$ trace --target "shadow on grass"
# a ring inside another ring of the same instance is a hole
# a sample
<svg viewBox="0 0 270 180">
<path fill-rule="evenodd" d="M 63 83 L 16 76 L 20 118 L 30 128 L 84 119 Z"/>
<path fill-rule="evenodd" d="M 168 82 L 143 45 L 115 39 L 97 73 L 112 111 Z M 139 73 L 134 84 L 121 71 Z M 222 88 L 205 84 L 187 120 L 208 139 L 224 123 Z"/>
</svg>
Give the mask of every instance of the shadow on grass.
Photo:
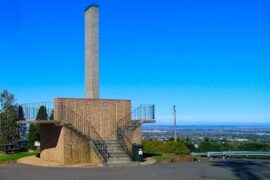
<svg viewBox="0 0 270 180">
<path fill-rule="evenodd" d="M 144 158 L 150 157 L 154 157 L 161 156 L 161 154 L 155 153 L 150 153 L 146 152 L 148 153 L 144 153 Z"/>
</svg>

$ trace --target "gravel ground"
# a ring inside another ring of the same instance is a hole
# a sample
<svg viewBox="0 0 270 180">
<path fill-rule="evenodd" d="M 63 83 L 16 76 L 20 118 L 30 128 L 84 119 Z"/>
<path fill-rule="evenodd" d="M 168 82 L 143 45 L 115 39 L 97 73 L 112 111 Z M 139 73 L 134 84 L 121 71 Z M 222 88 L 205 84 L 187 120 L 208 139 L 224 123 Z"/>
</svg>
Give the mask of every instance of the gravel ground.
<svg viewBox="0 0 270 180">
<path fill-rule="evenodd" d="M 116 180 L 127 179 L 131 180 L 136 179 L 144 179 L 149 180 L 153 179 L 157 180 L 184 179 L 235 179 L 245 180 L 250 179 L 254 180 L 259 179 L 270 179 L 270 160 L 221 160 L 207 161 L 206 160 L 199 162 L 173 163 L 167 164 L 162 163 L 138 167 L 126 167 L 104 168 L 56 168 L 38 167 L 16 164 L 0 165 L 0 180 L 46 180 L 44 179 L 53 180 L 60 180 L 101 179 L 114 179 Z"/>
</svg>

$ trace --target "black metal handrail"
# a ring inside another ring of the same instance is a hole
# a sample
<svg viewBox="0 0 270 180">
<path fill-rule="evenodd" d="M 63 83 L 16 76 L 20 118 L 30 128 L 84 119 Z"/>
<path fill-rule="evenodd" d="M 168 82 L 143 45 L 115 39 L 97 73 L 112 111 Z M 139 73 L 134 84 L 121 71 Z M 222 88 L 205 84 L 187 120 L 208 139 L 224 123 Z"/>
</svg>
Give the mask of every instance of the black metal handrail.
<svg viewBox="0 0 270 180">
<path fill-rule="evenodd" d="M 129 148 L 127 148 L 132 146 L 132 144 L 130 140 L 125 133 L 127 132 L 126 130 L 126 126 L 130 123 L 131 113 L 131 112 L 129 113 L 125 116 L 119 120 L 117 122 L 117 140 L 121 146 L 130 157 L 131 157 L 131 152 Z"/>
<path fill-rule="evenodd" d="M 110 156 L 110 155 L 107 150 L 107 146 L 105 142 L 90 122 L 86 120 L 81 116 L 69 108 L 63 105 L 60 105 L 61 118 L 64 126 L 71 128 L 75 130 L 85 137 L 89 140 L 93 142 L 98 151 L 101 155 L 106 163 L 107 163 L 108 159 Z"/>
<path fill-rule="evenodd" d="M 154 120 L 155 118 L 155 110 L 154 105 L 140 105 L 140 106 L 136 108 L 125 116 L 119 120 L 117 122 L 117 139 L 120 144 L 129 156 L 131 157 L 131 151 L 132 143 L 127 134 L 130 129 L 130 125 L 131 126 L 135 125 L 133 123 L 137 124 L 139 122 L 140 125 L 143 121 L 144 120 Z"/>
<path fill-rule="evenodd" d="M 132 144 L 130 140 L 125 133 L 126 132 L 119 129 L 117 129 L 117 140 L 122 147 L 129 156 L 131 157 L 131 150 Z"/>
</svg>

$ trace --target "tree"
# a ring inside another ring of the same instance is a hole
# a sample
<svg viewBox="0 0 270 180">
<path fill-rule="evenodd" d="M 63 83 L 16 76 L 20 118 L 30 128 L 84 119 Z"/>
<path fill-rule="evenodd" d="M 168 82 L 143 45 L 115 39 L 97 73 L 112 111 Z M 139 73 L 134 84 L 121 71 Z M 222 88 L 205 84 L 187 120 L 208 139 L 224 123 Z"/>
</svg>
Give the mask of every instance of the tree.
<svg viewBox="0 0 270 180">
<path fill-rule="evenodd" d="M 31 123 L 29 127 L 28 138 L 28 147 L 29 149 L 33 149 L 34 145 L 35 140 L 36 141 L 39 141 L 40 139 L 39 130 L 38 125 L 32 124 Z"/>
<path fill-rule="evenodd" d="M 216 151 L 220 151 L 222 146 L 219 142 L 213 141 L 212 141 L 208 138 L 204 138 L 204 141 L 200 143 L 198 149 L 195 151 L 201 152 Z"/>
<path fill-rule="evenodd" d="M 15 103 L 14 105 L 15 98 L 14 100 L 14 95 L 10 93 L 6 90 L 3 90 L 0 94 L 0 103 L 1 107 L 0 112 L 0 144 L 7 143 L 12 143 L 18 140 L 19 138 L 19 133 L 18 126 L 16 122 L 18 121 L 18 107 Z"/>
<path fill-rule="evenodd" d="M 21 140 L 26 140 L 27 138 L 27 128 L 26 124 L 20 124 L 19 127 L 19 132 Z M 18 116 L 19 120 L 25 120 L 24 113 L 22 106 L 18 106 Z"/>
<path fill-rule="evenodd" d="M 268 141 L 268 143 L 266 142 L 252 141 L 250 142 L 246 142 L 242 144 L 240 144 L 237 148 L 237 150 L 242 151 L 269 151 L 270 149 L 270 145 Z"/>
<path fill-rule="evenodd" d="M 186 139 L 182 141 L 187 148 L 188 148 L 190 152 L 194 152 L 196 150 L 195 146 L 191 140 L 187 138 L 188 139 Z"/>
<path fill-rule="evenodd" d="M 49 120 L 54 120 L 54 110 L 52 110 L 51 114 L 50 112 Z"/>
<path fill-rule="evenodd" d="M 30 124 L 29 128 L 28 139 L 28 147 L 32 149 L 34 146 L 35 141 L 40 141 L 40 126 L 37 124 Z M 48 118 L 47 110 L 45 106 L 41 106 L 38 111 L 37 115 L 36 120 L 47 120 Z"/>
<path fill-rule="evenodd" d="M 39 109 L 36 119 L 37 120 L 47 120 L 48 118 L 47 110 L 45 106 L 41 106 Z"/>
<path fill-rule="evenodd" d="M 6 90 L 3 90 L 3 93 L 2 91 L 0 95 L 0 99 L 1 107 L 2 111 L 7 111 L 8 109 L 9 108 L 13 106 L 14 104 L 14 95 L 10 93 Z"/>
</svg>

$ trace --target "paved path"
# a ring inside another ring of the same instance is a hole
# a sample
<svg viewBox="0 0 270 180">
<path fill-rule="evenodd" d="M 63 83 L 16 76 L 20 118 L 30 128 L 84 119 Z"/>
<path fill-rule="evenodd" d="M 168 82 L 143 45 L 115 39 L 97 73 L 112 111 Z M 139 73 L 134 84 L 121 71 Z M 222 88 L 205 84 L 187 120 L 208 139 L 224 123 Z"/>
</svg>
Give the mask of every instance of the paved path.
<svg viewBox="0 0 270 180">
<path fill-rule="evenodd" d="M 47 167 L 75 167 L 73 168 L 78 167 L 97 167 L 97 165 L 89 163 L 80 164 L 68 165 L 62 165 L 64 164 L 48 161 L 42 160 L 42 159 L 35 156 L 27 156 L 29 157 L 24 157 L 17 160 L 18 163 L 20 164 L 36 166 Z"/>
<path fill-rule="evenodd" d="M 94 164 L 88 163 L 78 164 L 70 165 L 64 164 L 48 161 L 46 161 L 36 157 L 37 156 L 27 156 L 29 157 L 24 157 L 17 160 L 18 163 L 20 164 L 36 166 L 47 167 L 56 167 L 63 168 L 74 167 L 72 168 L 81 167 L 89 168 L 92 167 L 103 167 L 103 165 Z M 140 162 L 140 165 L 143 166 L 153 164 L 157 161 L 155 159 L 151 157 L 146 157 L 143 162 Z"/>
<path fill-rule="evenodd" d="M 216 160 L 214 161 L 209 161 L 166 164 L 155 164 L 147 166 L 139 167 L 91 168 L 52 168 L 36 167 L 16 164 L 0 165 L 0 180 L 37 180 L 35 179 L 43 180 L 47 179 L 52 180 L 59 180 L 102 179 L 113 179 L 117 180 L 126 179 L 132 180 L 137 179 L 156 180 L 185 179 L 235 179 L 246 180 L 250 179 L 254 180 L 259 179 L 270 179 L 270 160 Z"/>
</svg>

